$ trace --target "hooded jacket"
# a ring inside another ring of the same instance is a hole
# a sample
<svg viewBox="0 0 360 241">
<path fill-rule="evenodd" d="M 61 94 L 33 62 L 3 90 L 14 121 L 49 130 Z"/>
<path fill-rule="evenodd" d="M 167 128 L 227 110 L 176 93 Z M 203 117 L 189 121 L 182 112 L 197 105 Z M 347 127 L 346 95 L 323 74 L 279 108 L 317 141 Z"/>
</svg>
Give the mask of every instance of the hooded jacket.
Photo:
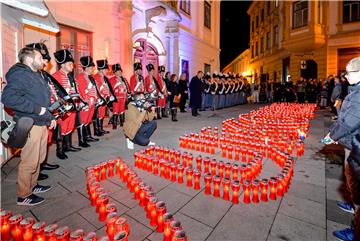
<svg viewBox="0 0 360 241">
<path fill-rule="evenodd" d="M 28 66 L 18 63 L 10 68 L 6 75 L 7 84 L 3 91 L 1 100 L 5 107 L 11 108 L 15 112 L 14 119 L 16 122 L 19 118 L 24 116 L 32 118 L 34 121 L 34 125 L 41 126 L 51 125 L 50 124 L 53 117 L 48 110 L 43 115 L 39 115 L 42 107 L 46 108 L 50 107 L 50 100 L 51 92 L 48 85 L 39 72 L 34 72 Z"/>
</svg>

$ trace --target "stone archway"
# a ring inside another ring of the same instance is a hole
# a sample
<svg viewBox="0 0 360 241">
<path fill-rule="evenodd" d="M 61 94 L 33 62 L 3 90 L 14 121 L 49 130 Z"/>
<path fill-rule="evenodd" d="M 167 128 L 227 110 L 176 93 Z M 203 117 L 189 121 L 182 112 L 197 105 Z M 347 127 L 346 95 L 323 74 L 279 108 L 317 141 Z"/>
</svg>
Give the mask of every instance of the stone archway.
<svg viewBox="0 0 360 241">
<path fill-rule="evenodd" d="M 146 77 L 146 65 L 150 63 L 152 63 L 153 64 L 155 68 L 155 72 L 157 72 L 159 64 L 159 55 L 158 51 L 154 45 L 149 42 L 145 39 L 139 39 L 135 41 L 134 45 L 136 48 L 134 54 L 134 62 L 139 62 L 142 64 L 144 77 L 145 75 Z"/>
</svg>

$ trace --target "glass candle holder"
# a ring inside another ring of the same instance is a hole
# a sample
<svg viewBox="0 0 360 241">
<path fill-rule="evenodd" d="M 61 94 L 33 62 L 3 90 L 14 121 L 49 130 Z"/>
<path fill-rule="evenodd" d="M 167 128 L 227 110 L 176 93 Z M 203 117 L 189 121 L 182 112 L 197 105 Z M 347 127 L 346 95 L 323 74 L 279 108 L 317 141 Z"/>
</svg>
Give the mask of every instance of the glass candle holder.
<svg viewBox="0 0 360 241">
<path fill-rule="evenodd" d="M 245 180 L 243 183 L 244 194 L 243 198 L 243 202 L 247 204 L 250 203 L 250 190 L 251 182 L 249 180 Z"/>
<path fill-rule="evenodd" d="M 166 179 L 170 179 L 171 175 L 171 164 L 168 162 L 167 162 L 163 165 L 165 165 L 165 177 Z"/>
<path fill-rule="evenodd" d="M 206 157 L 203 162 L 204 162 L 204 171 L 205 173 L 209 173 L 210 171 L 209 167 L 210 165 L 210 159 Z"/>
<path fill-rule="evenodd" d="M 169 161 L 170 154 L 170 150 L 169 149 L 165 149 L 164 152 L 164 159 L 167 161 Z"/>
<path fill-rule="evenodd" d="M 33 224 L 32 228 L 33 234 L 33 240 L 36 241 L 45 241 L 45 234 L 44 229 L 45 231 L 45 222 L 35 222 L 37 223 Z"/>
<path fill-rule="evenodd" d="M 177 174 L 176 176 L 177 172 L 177 168 L 176 164 L 173 163 L 171 166 L 171 180 L 172 182 L 176 182 L 177 180 Z"/>
<path fill-rule="evenodd" d="M 220 176 L 216 175 L 214 177 L 213 175 L 214 191 L 213 196 L 216 197 L 220 197 L 220 188 L 221 180 Z"/>
<path fill-rule="evenodd" d="M 247 175 L 246 177 L 247 165 L 245 164 L 241 164 L 240 169 L 240 174 L 241 182 L 242 182 L 246 179 Z"/>
<path fill-rule="evenodd" d="M 10 233 L 14 241 L 21 241 L 23 240 L 21 226 L 20 228 L 20 223 L 23 219 L 23 216 L 21 214 L 17 214 L 15 215 L 14 215 L 9 218 L 9 222 L 11 229 Z"/>
<path fill-rule="evenodd" d="M 115 163 L 117 161 L 113 160 L 109 160 L 111 161 L 108 161 L 107 167 L 108 169 L 108 175 L 109 177 L 113 177 L 115 173 L 114 171 Z"/>
<path fill-rule="evenodd" d="M 206 173 L 204 177 L 205 187 L 205 194 L 207 195 L 211 195 L 211 185 L 212 177 L 210 173 Z"/>
<path fill-rule="evenodd" d="M 151 156 L 150 155 L 147 165 L 147 170 L 148 172 L 152 172 L 153 167 L 153 163 L 155 159 L 155 157 Z"/>
<path fill-rule="evenodd" d="M 198 170 L 194 170 L 193 174 L 194 178 L 194 188 L 195 190 L 199 190 L 200 188 L 200 184 L 201 172 Z"/>
<path fill-rule="evenodd" d="M 193 168 L 193 160 L 194 158 L 192 154 L 191 153 L 187 155 L 187 167 Z"/>
<path fill-rule="evenodd" d="M 231 159 L 229 160 L 233 159 L 233 146 L 229 145 L 227 148 L 228 154 L 228 159 Z"/>
<path fill-rule="evenodd" d="M 279 174 L 277 178 L 277 196 L 279 197 L 283 197 L 284 195 L 283 184 L 284 176 L 281 174 Z"/>
<path fill-rule="evenodd" d="M 83 241 L 83 238 L 85 234 L 83 229 L 78 229 L 70 233 L 70 239 L 68 240 L 73 241 Z"/>
<path fill-rule="evenodd" d="M 226 144 L 221 144 L 221 146 L 222 158 L 226 158 L 226 153 L 227 149 Z"/>
<path fill-rule="evenodd" d="M 170 223 L 171 239 L 171 241 L 176 231 L 181 230 L 182 230 L 182 227 L 181 222 L 175 220 Z"/>
<path fill-rule="evenodd" d="M 163 159 L 159 161 L 160 169 L 160 177 L 166 178 L 165 177 L 165 159 L 164 161 Z"/>
<path fill-rule="evenodd" d="M 235 154 L 234 159 L 235 161 L 239 161 L 240 157 L 240 147 L 236 146 L 235 149 Z"/>
<path fill-rule="evenodd" d="M 20 227 L 22 231 L 22 235 L 23 241 L 32 241 L 33 239 L 33 232 L 31 227 L 35 222 L 35 220 L 33 218 L 29 217 L 24 219 L 20 221 Z"/>
<path fill-rule="evenodd" d="M 232 168 L 231 163 L 227 162 L 225 165 L 225 169 L 224 167 L 225 171 L 225 177 L 229 179 L 231 178 L 231 174 Z"/>
<path fill-rule="evenodd" d="M 230 200 L 230 179 L 226 178 L 225 177 L 222 181 L 223 189 L 223 199 L 226 200 Z"/>
<path fill-rule="evenodd" d="M 260 181 L 261 195 L 261 201 L 266 202 L 268 201 L 268 193 L 267 195 L 268 189 L 268 179 L 262 179 L 261 183 Z"/>
<path fill-rule="evenodd" d="M 188 167 L 187 166 L 186 171 L 187 187 L 192 187 L 193 185 L 192 178 L 193 180 L 193 172 L 194 172 L 192 168 Z"/>
<path fill-rule="evenodd" d="M 216 175 L 216 169 L 217 163 L 216 159 L 212 159 L 210 163 L 211 169 L 211 175 L 214 176 Z"/>
<path fill-rule="evenodd" d="M 159 169 L 159 161 L 156 157 L 153 161 L 153 173 L 154 175 L 158 175 Z"/>
<path fill-rule="evenodd" d="M 233 164 L 232 167 L 232 179 L 234 180 L 238 180 L 239 178 L 239 166 L 237 164 Z"/>
<path fill-rule="evenodd" d="M 128 236 L 129 234 L 125 231 L 121 231 L 117 232 L 114 236 L 114 241 L 128 241 Z"/>
<path fill-rule="evenodd" d="M 106 205 L 107 205 L 109 201 L 109 197 L 107 193 L 100 194 L 96 202 L 97 208 L 96 210 L 99 215 L 99 219 L 100 221 L 104 221 L 106 217 Z"/>
<path fill-rule="evenodd" d="M 59 228 L 55 230 L 55 236 L 57 241 L 68 241 L 69 239 L 70 233 L 70 229 L 66 226 Z"/>
<path fill-rule="evenodd" d="M 184 168 L 180 163 L 177 167 L 178 178 L 178 182 L 179 184 L 183 183 L 183 180 Z"/>
<path fill-rule="evenodd" d="M 106 204 L 105 211 L 106 209 L 106 217 L 109 213 L 116 212 L 117 212 L 117 209 L 115 203 L 110 203 Z"/>
<path fill-rule="evenodd" d="M 239 202 L 240 185 L 240 182 L 238 180 L 234 180 L 233 182 L 232 180 L 231 187 L 233 192 L 232 195 L 232 203 L 234 204 L 238 204 Z"/>
<path fill-rule="evenodd" d="M 116 232 L 121 231 L 125 231 L 129 236 L 131 231 L 130 229 L 130 226 L 126 219 L 123 217 L 119 217 L 115 222 Z"/>
<path fill-rule="evenodd" d="M 252 181 L 252 202 L 255 203 L 259 203 L 259 180 L 256 179 Z"/>
<path fill-rule="evenodd" d="M 181 151 L 180 153 L 180 151 L 176 151 L 175 153 L 175 157 L 176 165 L 180 164 Z"/>
<path fill-rule="evenodd" d="M 159 233 L 164 231 L 164 215 L 166 212 L 166 207 L 164 202 L 160 201 L 157 204 L 156 202 L 156 207 L 157 225 L 157 230 L 155 231 L 159 232 Z"/>
<path fill-rule="evenodd" d="M 90 232 L 84 236 L 83 241 L 97 241 L 97 236 L 95 232 Z"/>
<path fill-rule="evenodd" d="M 170 226 L 172 221 L 174 220 L 173 215 L 170 213 L 165 213 L 164 216 L 164 236 L 163 241 L 171 241 L 171 226 Z"/>
<path fill-rule="evenodd" d="M 270 192 L 269 197 L 272 200 L 276 200 L 276 193 L 277 179 L 275 177 L 271 177 L 269 181 Z"/>
<path fill-rule="evenodd" d="M 150 218 L 150 224 L 152 227 L 156 226 L 157 222 L 156 204 L 158 201 L 159 200 L 155 197 L 153 197 L 149 199 L 148 206 L 147 218 Z"/>
<path fill-rule="evenodd" d="M 55 232 L 58 228 L 58 225 L 56 224 L 49 224 L 51 225 L 46 226 L 44 230 L 45 236 L 45 240 L 48 241 L 54 241 L 58 240 L 56 238 Z"/>
<path fill-rule="evenodd" d="M 202 157 L 200 154 L 197 158 L 196 156 L 196 163 L 197 171 L 198 169 L 201 173 L 202 169 Z"/>
<path fill-rule="evenodd" d="M 146 194 L 148 186 L 144 185 L 143 184 L 140 188 L 139 201 L 140 199 L 139 206 L 141 207 L 145 206 L 146 198 Z"/>
<path fill-rule="evenodd" d="M 224 177 L 224 167 L 225 165 L 223 161 L 218 161 L 220 162 L 217 162 L 218 175 L 219 175 L 221 179 Z M 214 174 L 215 176 L 216 174 L 216 169 Z M 213 167 L 212 170 L 213 172 Z"/>
<path fill-rule="evenodd" d="M 108 163 L 104 162 L 100 164 L 101 168 L 100 175 L 100 180 L 106 180 L 107 168 L 107 164 Z"/>
<path fill-rule="evenodd" d="M 106 217 L 106 232 L 108 237 L 112 240 L 116 232 L 116 228 L 115 223 L 116 221 L 119 217 L 117 213 L 115 212 L 111 212 L 113 213 L 109 213 Z"/>
<path fill-rule="evenodd" d="M 13 215 L 11 211 L 5 210 L 1 210 L 1 240 L 7 241 L 10 240 L 10 225 L 9 220 L 12 215 Z"/>
</svg>

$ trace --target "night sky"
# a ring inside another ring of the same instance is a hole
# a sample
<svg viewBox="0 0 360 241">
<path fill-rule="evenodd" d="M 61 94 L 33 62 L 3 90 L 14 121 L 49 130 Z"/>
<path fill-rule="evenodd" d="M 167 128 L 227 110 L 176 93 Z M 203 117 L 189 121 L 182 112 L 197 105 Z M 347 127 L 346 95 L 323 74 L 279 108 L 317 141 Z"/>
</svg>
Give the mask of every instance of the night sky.
<svg viewBox="0 0 360 241">
<path fill-rule="evenodd" d="M 247 10 L 251 4 L 251 1 L 221 1 L 221 19 L 220 42 L 221 53 L 220 56 L 220 61 L 221 69 L 231 62 L 235 58 L 243 51 L 248 48 L 250 31 L 249 32 L 250 24 L 250 19 Z"/>
</svg>

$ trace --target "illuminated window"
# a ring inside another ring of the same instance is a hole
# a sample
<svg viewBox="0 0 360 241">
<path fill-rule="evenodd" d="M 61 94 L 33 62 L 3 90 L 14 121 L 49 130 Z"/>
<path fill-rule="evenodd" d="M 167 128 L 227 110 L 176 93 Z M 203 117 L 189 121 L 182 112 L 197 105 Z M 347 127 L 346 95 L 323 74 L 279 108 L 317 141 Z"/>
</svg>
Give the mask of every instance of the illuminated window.
<svg viewBox="0 0 360 241">
<path fill-rule="evenodd" d="M 189 15 L 190 15 L 190 0 L 180 0 L 180 10 L 181 10 L 185 13 Z"/>
<path fill-rule="evenodd" d="M 210 2 L 209 4 L 206 0 L 204 3 L 204 23 L 205 27 L 206 27 L 210 29 L 211 29 L 211 7 Z"/>
<path fill-rule="evenodd" d="M 80 62 L 80 58 L 87 55 L 92 55 L 92 33 L 87 31 L 81 30 L 68 26 L 60 25 L 60 32 L 57 37 L 57 49 L 68 49 L 73 56 L 75 61 L 74 66 L 75 75 L 76 74 L 80 73 L 82 69 Z"/>
<path fill-rule="evenodd" d="M 360 21 L 360 2 L 358 1 L 343 1 L 343 23 L 346 23 Z"/>
<path fill-rule="evenodd" d="M 204 65 L 204 73 L 208 73 L 209 72 L 210 74 L 211 70 L 211 65 L 206 63 Z"/>
<path fill-rule="evenodd" d="M 308 1 L 298 1 L 293 3 L 293 29 L 300 28 L 308 25 Z"/>
</svg>

